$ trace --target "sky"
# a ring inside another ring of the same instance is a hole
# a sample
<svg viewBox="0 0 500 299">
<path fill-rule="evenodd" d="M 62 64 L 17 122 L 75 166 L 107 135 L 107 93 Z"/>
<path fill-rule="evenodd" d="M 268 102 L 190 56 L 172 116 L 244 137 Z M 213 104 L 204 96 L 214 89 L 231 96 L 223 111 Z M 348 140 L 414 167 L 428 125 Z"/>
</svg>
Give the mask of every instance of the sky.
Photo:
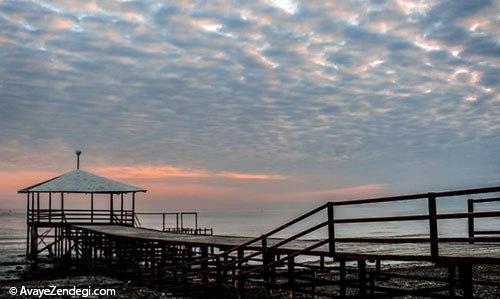
<svg viewBox="0 0 500 299">
<path fill-rule="evenodd" d="M 278 209 L 351 198 L 496 185 L 500 184 L 500 95 L 500 2 L 479 0 L 423 1 L 302 1 L 289 0 L 259 1 L 82 1 L 0 0 L 0 205 L 7 208 L 24 206 L 17 190 L 75 168 L 75 149 L 82 149 L 82 169 L 149 189 L 144 196 L 146 207 L 227 209 L 272 207 Z"/>
</svg>

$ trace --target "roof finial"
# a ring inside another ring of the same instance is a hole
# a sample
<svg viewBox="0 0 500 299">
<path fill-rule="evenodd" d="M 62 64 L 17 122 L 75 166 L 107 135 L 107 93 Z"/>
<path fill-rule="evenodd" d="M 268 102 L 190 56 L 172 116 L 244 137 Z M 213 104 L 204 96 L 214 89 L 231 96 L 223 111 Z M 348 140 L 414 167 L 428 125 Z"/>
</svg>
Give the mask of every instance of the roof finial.
<svg viewBox="0 0 500 299">
<path fill-rule="evenodd" d="M 76 150 L 77 160 L 77 169 L 81 168 L 80 167 L 80 156 L 82 152 L 80 151 L 82 150 Z"/>
</svg>

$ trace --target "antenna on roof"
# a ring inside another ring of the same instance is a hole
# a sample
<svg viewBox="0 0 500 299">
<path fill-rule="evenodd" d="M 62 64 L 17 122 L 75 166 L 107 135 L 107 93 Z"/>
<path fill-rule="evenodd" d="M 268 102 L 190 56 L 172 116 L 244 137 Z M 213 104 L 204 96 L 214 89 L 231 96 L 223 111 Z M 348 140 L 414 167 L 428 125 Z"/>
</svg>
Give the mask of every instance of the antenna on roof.
<svg viewBox="0 0 500 299">
<path fill-rule="evenodd" d="M 82 150 L 76 150 L 76 152 L 75 152 L 77 156 L 77 169 L 81 168 L 80 167 L 80 156 L 82 152 L 80 151 Z"/>
</svg>

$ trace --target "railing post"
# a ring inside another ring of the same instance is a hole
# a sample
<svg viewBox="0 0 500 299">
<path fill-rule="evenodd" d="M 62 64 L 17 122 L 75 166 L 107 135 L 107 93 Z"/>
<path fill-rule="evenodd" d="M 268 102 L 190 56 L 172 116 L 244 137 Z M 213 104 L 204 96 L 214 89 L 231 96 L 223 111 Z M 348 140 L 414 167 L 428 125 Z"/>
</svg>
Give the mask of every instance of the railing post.
<svg viewBox="0 0 500 299">
<path fill-rule="evenodd" d="M 60 195 L 61 213 L 61 222 L 64 222 L 64 194 L 62 191 Z"/>
<path fill-rule="evenodd" d="M 123 218 L 124 202 L 123 193 L 121 193 L 120 196 L 120 224 L 123 224 Z"/>
<path fill-rule="evenodd" d="M 135 192 L 133 192 L 132 195 L 132 211 L 134 215 L 135 213 Z"/>
<path fill-rule="evenodd" d="M 366 298 L 367 294 L 367 290 L 366 267 L 366 261 L 364 260 L 358 260 L 358 273 L 359 293 L 359 297 L 364 298 Z"/>
<path fill-rule="evenodd" d="M 204 283 L 208 283 L 208 260 L 206 260 L 208 257 L 208 250 L 207 246 L 200 247 L 201 257 L 203 260 L 201 265 L 202 273 L 202 282 Z"/>
<path fill-rule="evenodd" d="M 346 297 L 346 264 L 345 260 L 340 260 L 339 263 L 339 285 L 340 283 L 339 290 L 339 294 L 342 298 Z"/>
<path fill-rule="evenodd" d="M 334 210 L 333 203 L 329 201 L 327 209 L 328 213 L 328 221 L 329 247 L 329 251 L 332 257 L 335 255 L 335 239 L 334 220 Z"/>
<path fill-rule="evenodd" d="M 183 224 L 183 214 L 185 214 L 181 212 L 180 215 L 180 225 L 181 231 L 182 231 L 184 227 Z"/>
<path fill-rule="evenodd" d="M 216 280 L 217 286 L 221 286 L 222 284 L 222 272 L 221 261 L 220 256 L 217 256 L 216 259 Z"/>
<path fill-rule="evenodd" d="M 467 200 L 468 214 L 468 230 L 469 244 L 473 244 L 474 242 L 474 229 L 475 231 L 474 224 L 474 215 L 473 217 L 474 209 L 474 203 L 473 199 L 469 199 Z"/>
<path fill-rule="evenodd" d="M 165 231 L 165 213 L 162 213 L 162 231 Z"/>
<path fill-rule="evenodd" d="M 270 266 L 269 269 L 269 273 L 270 279 L 269 279 L 271 288 L 276 286 L 276 271 L 275 266 Z M 280 258 L 276 255 L 275 250 L 268 250 L 268 261 L 270 264 L 276 262 L 277 258 L 278 259 Z"/>
<path fill-rule="evenodd" d="M 448 273 L 447 277 L 448 282 L 449 294 L 451 296 L 455 296 L 455 288 L 456 284 L 455 280 L 456 272 L 456 265 L 451 265 L 449 266 L 448 267 Z"/>
<path fill-rule="evenodd" d="M 473 298 L 474 293 L 473 286 L 473 270 L 472 265 L 468 264 L 462 264 L 458 266 L 459 274 L 459 280 L 461 284 L 462 290 L 463 288 L 463 298 Z"/>
<path fill-rule="evenodd" d="M 229 260 L 228 254 L 229 253 L 225 252 L 223 254 L 222 274 L 225 280 L 227 277 L 227 273 L 228 271 L 226 265 L 227 265 Z"/>
<path fill-rule="evenodd" d="M 288 297 L 294 298 L 295 277 L 295 265 L 294 257 L 292 256 L 290 257 L 288 257 L 288 283 L 290 291 L 290 296 Z"/>
<path fill-rule="evenodd" d="M 261 254 L 262 254 L 263 274 L 263 279 L 267 288 L 269 288 L 269 269 L 267 266 L 269 260 L 268 258 L 267 241 L 267 237 L 266 235 L 262 235 Z"/>
<path fill-rule="evenodd" d="M 434 193 L 428 193 L 428 204 L 429 222 L 430 244 L 430 248 L 431 258 L 436 262 L 439 256 L 438 237 L 437 214 L 436 201 L 436 197 Z"/>
<path fill-rule="evenodd" d="M 35 196 L 34 192 L 32 193 L 31 194 L 31 209 L 30 218 L 31 222 L 34 222 L 35 220 L 35 202 L 34 200 Z"/>
<path fill-rule="evenodd" d="M 242 276 L 243 270 L 243 264 L 242 260 L 244 257 L 244 250 L 243 248 L 239 248 L 237 251 L 237 257 L 238 261 L 237 265 L 238 269 L 238 285 L 237 287 L 240 293 L 240 294 L 244 287 L 244 277 Z"/>
<path fill-rule="evenodd" d="M 113 223 L 113 208 L 114 210 L 113 205 L 113 195 L 111 192 L 110 197 L 110 223 Z"/>
<path fill-rule="evenodd" d="M 37 222 L 40 222 L 40 194 L 41 193 L 37 192 L 37 196 L 36 200 L 37 204 Z"/>
<path fill-rule="evenodd" d="M 95 222 L 94 221 L 94 195 L 95 194 L 91 193 L 91 216 L 90 214 L 91 219 L 91 223 Z"/>
<path fill-rule="evenodd" d="M 134 219 L 136 218 L 135 211 L 135 192 L 133 192 L 132 195 L 132 225 L 134 228 L 135 224 Z"/>
<path fill-rule="evenodd" d="M 31 193 L 27 192 L 26 205 L 26 226 L 27 230 L 26 233 L 26 253 L 27 257 L 29 255 L 30 237 L 30 221 L 31 223 L 30 216 L 30 194 Z"/>
<path fill-rule="evenodd" d="M 178 232 L 179 228 L 179 213 L 176 213 L 176 234 Z"/>
<path fill-rule="evenodd" d="M 48 212 L 49 216 L 49 223 L 53 221 L 51 220 L 52 218 L 52 194 L 53 193 L 49 192 L 49 214 Z"/>
</svg>

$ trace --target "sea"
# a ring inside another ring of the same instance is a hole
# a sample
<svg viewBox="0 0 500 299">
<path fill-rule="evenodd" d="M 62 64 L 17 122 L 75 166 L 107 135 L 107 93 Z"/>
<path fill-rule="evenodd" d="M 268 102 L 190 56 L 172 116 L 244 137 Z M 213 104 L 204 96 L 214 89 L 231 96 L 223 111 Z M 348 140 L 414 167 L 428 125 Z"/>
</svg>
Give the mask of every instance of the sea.
<svg viewBox="0 0 500 299">
<path fill-rule="evenodd" d="M 198 227 L 213 229 L 214 234 L 240 236 L 259 236 L 301 215 L 314 207 L 295 206 L 291 204 L 287 204 L 280 207 L 261 209 L 233 209 L 221 210 L 207 209 L 198 211 Z M 0 210 L 0 280 L 15 279 L 16 268 L 25 264 L 26 220 L 25 210 Z M 379 237 L 383 236 L 412 237 L 428 236 L 428 221 L 406 221 L 401 222 L 346 224 L 336 224 L 336 237 Z M 422 200 L 404 202 L 382 203 L 368 205 L 335 207 L 335 215 L 336 219 L 426 214 L 427 208 L 427 202 Z M 462 219 L 438 220 L 439 237 L 467 237 L 467 219 Z M 466 198 L 445 198 L 438 200 L 438 213 L 450 213 L 467 212 Z M 324 211 L 273 236 L 287 237 L 327 219 Z M 475 220 L 476 230 L 500 230 L 500 217 L 479 219 Z M 159 229 L 162 225 L 162 216 L 140 216 L 142 227 Z M 475 211 L 500 211 L 500 202 L 479 204 L 475 207 Z M 307 239 L 324 238 L 327 234 L 326 229 L 322 229 L 303 237 Z M 194 227 L 194 217 L 186 214 L 183 218 L 183 227 Z M 166 227 L 175 227 L 175 218 L 167 216 L 166 221 Z M 140 211 L 143 212 L 159 212 L 158 208 L 154 211 Z M 177 212 L 166 209 L 161 210 L 167 212 Z"/>
</svg>

